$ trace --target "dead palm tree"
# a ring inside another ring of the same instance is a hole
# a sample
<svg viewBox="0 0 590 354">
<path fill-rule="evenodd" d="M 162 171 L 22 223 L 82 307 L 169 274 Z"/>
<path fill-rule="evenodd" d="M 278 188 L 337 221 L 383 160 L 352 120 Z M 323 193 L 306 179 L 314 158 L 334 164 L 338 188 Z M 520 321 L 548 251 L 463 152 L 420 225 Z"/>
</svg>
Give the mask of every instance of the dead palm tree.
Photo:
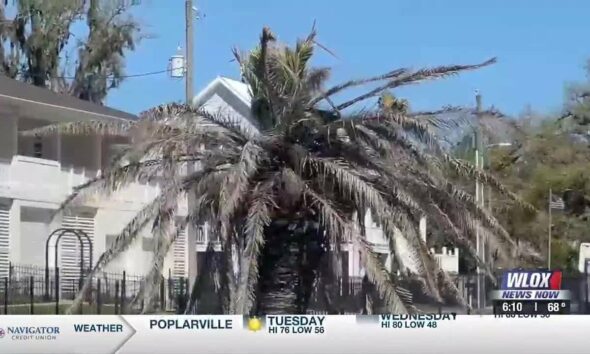
<svg viewBox="0 0 590 354">
<path fill-rule="evenodd" d="M 180 229 L 189 224 L 206 225 L 221 238 L 222 252 L 216 262 L 208 263 L 223 300 L 223 311 L 227 313 L 305 313 L 311 289 L 323 263 L 327 271 L 338 272 L 331 261 L 339 259 L 342 243 L 351 241 L 359 247 L 368 279 L 392 313 L 416 311 L 402 283 L 410 278 L 421 283 L 420 291 L 438 301 L 444 298 L 462 302 L 462 298 L 446 274 L 437 265 L 417 230 L 418 219 L 424 215 L 453 242 L 465 250 L 484 267 L 474 251 L 474 235 L 477 228 L 508 255 L 506 249 L 514 246 L 511 237 L 489 212 L 476 204 L 473 197 L 449 182 L 445 174 L 449 168 L 467 178 L 477 178 L 520 203 L 518 198 L 489 175 L 446 154 L 439 146 L 431 123 L 435 121 L 431 113 L 408 113 L 404 110 L 379 110 L 374 112 L 350 113 L 346 109 L 367 99 L 377 97 L 385 90 L 483 67 L 493 63 L 493 59 L 480 64 L 444 66 L 421 70 L 399 69 L 372 78 L 350 81 L 326 90 L 324 84 L 328 70 L 311 68 L 309 63 L 316 45 L 314 32 L 291 48 L 277 44 L 274 35 L 265 27 L 258 48 L 246 57 L 236 54 L 246 83 L 250 86 L 253 98 L 252 109 L 261 129 L 254 131 L 245 129 L 236 121 L 184 105 L 172 104 L 157 107 L 143 114 L 139 121 L 118 122 L 70 123 L 37 129 L 27 134 L 98 134 L 129 137 L 131 143 L 100 176 L 80 186 L 62 207 L 83 203 L 85 197 L 96 192 L 111 193 L 135 181 L 160 181 L 161 193 L 142 209 L 121 232 L 112 246 L 100 257 L 89 279 L 127 249 L 143 228 L 151 227 L 155 238 L 154 261 L 140 296 L 147 312 L 158 288 L 163 260 Z M 382 228 L 393 254 L 398 255 L 397 238 L 404 237 L 410 247 L 417 270 L 410 272 L 398 256 L 399 273 L 389 273 L 366 238 L 362 215 L 369 209 Z M 370 92 L 338 104 L 333 101 L 334 95 L 349 88 L 368 84 L 377 84 Z M 188 215 L 182 222 L 175 222 L 178 211 L 175 201 L 184 195 L 192 198 Z M 128 155 L 142 156 L 137 162 L 125 163 Z M 71 308 L 76 309 L 82 300 L 80 295 Z M 80 293 L 90 288 L 90 279 Z M 185 167 L 196 163 L 194 171 Z"/>
</svg>

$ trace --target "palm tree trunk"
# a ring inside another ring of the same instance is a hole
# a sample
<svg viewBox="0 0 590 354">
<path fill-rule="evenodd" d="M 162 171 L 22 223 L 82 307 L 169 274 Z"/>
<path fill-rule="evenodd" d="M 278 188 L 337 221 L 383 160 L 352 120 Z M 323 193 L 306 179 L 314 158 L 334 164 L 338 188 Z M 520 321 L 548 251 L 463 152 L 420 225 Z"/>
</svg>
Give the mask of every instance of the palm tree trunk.
<svg viewBox="0 0 590 354">
<path fill-rule="evenodd" d="M 300 221 L 281 219 L 272 222 L 266 230 L 266 242 L 264 250 L 261 256 L 259 283 L 256 308 L 255 312 L 260 315 L 275 314 L 305 314 L 308 306 L 319 266 L 319 261 L 322 254 L 318 236 L 314 238 L 315 231 L 310 232 L 303 229 Z"/>
</svg>

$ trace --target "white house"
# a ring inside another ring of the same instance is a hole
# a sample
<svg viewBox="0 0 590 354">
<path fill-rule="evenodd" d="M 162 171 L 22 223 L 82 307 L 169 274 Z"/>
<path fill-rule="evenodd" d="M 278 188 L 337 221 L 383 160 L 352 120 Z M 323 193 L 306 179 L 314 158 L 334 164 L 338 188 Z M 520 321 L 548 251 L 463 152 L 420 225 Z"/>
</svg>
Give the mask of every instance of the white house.
<svg viewBox="0 0 590 354">
<path fill-rule="evenodd" d="M 9 262 L 14 265 L 45 266 L 46 240 L 51 232 L 60 228 L 82 229 L 92 241 L 94 263 L 117 234 L 144 204 L 156 196 L 159 187 L 152 185 L 133 185 L 107 199 L 103 198 L 89 201 L 84 205 L 65 215 L 52 217 L 60 204 L 75 186 L 96 175 L 108 162 L 114 153 L 113 146 L 126 141 L 96 136 L 77 137 L 56 135 L 41 138 L 20 136 L 19 131 L 59 122 L 98 120 L 135 120 L 137 116 L 59 94 L 0 76 L 0 278 L 7 276 Z M 143 234 L 125 255 L 108 267 L 107 271 L 141 275 L 150 270 L 152 239 L 148 229 Z M 194 248 L 194 230 L 188 229 L 181 237 L 166 260 L 166 267 L 176 276 L 188 277 L 190 263 L 195 261 L 188 251 L 189 235 Z M 79 242 L 74 235 L 68 234 L 63 236 L 59 244 L 58 262 L 63 278 L 76 278 L 79 273 Z M 49 262 L 52 269 L 55 261 L 55 246 L 53 241 L 49 248 Z M 180 210 L 186 210 L 186 201 L 180 200 Z M 88 262 L 88 247 L 85 243 L 85 262 Z"/>
<path fill-rule="evenodd" d="M 248 86 L 242 82 L 223 77 L 218 77 L 193 99 L 193 104 L 213 113 L 218 113 L 241 120 L 249 128 L 256 129 L 256 124 L 252 119 L 250 112 L 250 104 L 251 96 Z M 372 220 L 370 212 L 366 212 L 365 221 L 367 238 L 373 245 L 375 252 L 382 254 L 387 268 L 391 267 L 392 259 L 387 242 L 382 231 Z M 458 273 L 459 263 L 458 249 L 448 250 L 444 248 L 439 251 L 431 250 L 438 262 L 444 270 L 453 273 Z M 347 251 L 345 257 L 349 263 L 344 267 L 348 269 L 349 276 L 361 276 L 363 272 L 360 261 L 360 252 L 353 243 L 342 246 Z M 404 238 L 400 235 L 395 242 L 398 244 L 400 256 L 404 257 L 404 262 L 410 269 L 415 268 L 411 261 Z M 199 253 L 204 252 L 207 244 L 206 234 L 202 233 L 197 240 L 197 249 Z M 426 219 L 423 219 L 420 226 L 420 231 L 424 241 L 426 238 Z"/>
</svg>

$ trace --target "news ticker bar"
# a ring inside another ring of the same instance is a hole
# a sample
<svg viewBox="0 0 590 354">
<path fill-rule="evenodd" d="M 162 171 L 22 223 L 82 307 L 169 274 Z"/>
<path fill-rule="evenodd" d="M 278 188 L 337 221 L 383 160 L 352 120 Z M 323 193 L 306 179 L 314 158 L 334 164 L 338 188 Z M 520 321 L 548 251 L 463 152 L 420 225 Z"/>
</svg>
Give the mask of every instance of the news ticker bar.
<svg viewBox="0 0 590 354">
<path fill-rule="evenodd" d="M 489 292 L 491 300 L 527 300 L 542 301 L 565 300 L 571 300 L 571 294 L 569 290 L 495 290 Z"/>
<path fill-rule="evenodd" d="M 155 354 L 181 353 L 253 353 L 260 354 L 321 352 L 326 354 L 369 353 L 496 353 L 500 352 L 559 353 L 588 353 L 587 331 L 590 326 L 590 316 L 480 316 L 472 315 L 434 314 L 418 316 L 269 316 L 257 319 L 238 316 L 51 316 L 0 316 L 0 353 L 87 353 Z"/>
<path fill-rule="evenodd" d="M 495 300 L 493 304 L 493 314 L 512 315 L 565 315 L 570 314 L 570 300 L 556 300 L 550 301 L 524 300 Z"/>
</svg>

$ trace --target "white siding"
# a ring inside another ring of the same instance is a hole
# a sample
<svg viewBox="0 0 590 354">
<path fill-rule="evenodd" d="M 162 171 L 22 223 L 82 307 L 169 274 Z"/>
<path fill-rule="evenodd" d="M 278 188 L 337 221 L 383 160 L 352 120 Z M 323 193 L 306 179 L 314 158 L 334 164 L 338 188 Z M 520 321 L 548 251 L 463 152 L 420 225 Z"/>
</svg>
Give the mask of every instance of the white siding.
<svg viewBox="0 0 590 354">
<path fill-rule="evenodd" d="M 9 224 L 10 208 L 4 205 L 0 205 L 0 279 L 8 276 L 9 266 L 9 244 L 10 240 L 9 235 Z"/>
<path fill-rule="evenodd" d="M 76 284 L 80 276 L 80 247 L 78 239 L 74 234 L 65 234 L 61 239 L 59 245 L 60 249 L 59 256 L 60 272 L 62 289 L 71 289 L 72 284 Z M 63 228 L 81 229 L 86 233 L 92 242 L 94 242 L 94 235 L 95 223 L 93 215 L 69 215 L 63 217 L 62 224 Z M 88 268 L 89 245 L 83 237 L 84 251 L 84 269 Z"/>
<path fill-rule="evenodd" d="M 173 276 L 187 278 L 188 274 L 187 253 L 187 236 L 186 229 L 183 229 L 178 235 L 173 245 Z"/>
</svg>

